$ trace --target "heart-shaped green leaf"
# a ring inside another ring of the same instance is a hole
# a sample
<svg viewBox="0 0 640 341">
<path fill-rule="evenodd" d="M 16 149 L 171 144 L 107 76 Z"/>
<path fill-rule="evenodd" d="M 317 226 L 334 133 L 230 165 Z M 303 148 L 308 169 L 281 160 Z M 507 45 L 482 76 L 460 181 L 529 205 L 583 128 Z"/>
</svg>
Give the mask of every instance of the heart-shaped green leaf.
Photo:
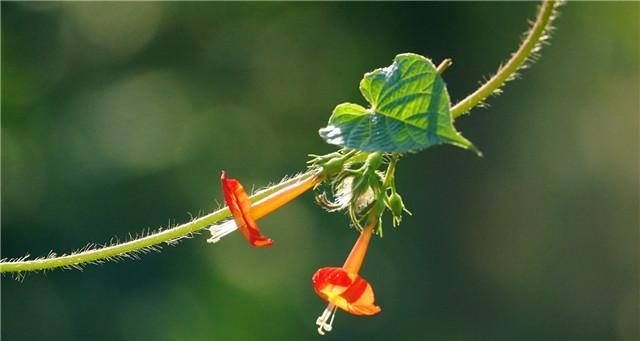
<svg viewBox="0 0 640 341">
<path fill-rule="evenodd" d="M 319 131 L 321 137 L 328 143 L 362 151 L 399 152 L 415 151 L 439 144 L 448 143 L 480 153 L 472 144 L 455 130 L 450 112 L 450 99 L 444 82 L 429 59 L 416 54 L 407 53 L 396 56 L 392 65 L 365 74 L 360 84 L 361 93 L 370 104 L 368 109 L 357 104 L 347 103 L 340 104 L 334 109 L 327 126 Z"/>
</svg>

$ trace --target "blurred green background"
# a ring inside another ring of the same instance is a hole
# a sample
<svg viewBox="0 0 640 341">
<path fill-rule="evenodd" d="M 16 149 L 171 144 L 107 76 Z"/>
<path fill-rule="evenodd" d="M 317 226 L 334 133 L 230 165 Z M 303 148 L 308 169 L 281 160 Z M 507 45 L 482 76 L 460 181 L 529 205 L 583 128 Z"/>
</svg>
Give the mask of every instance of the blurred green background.
<svg viewBox="0 0 640 341">
<path fill-rule="evenodd" d="M 2 258 L 75 250 L 88 242 L 108 242 L 111 237 L 190 220 L 190 216 L 209 212 L 222 201 L 218 180 L 222 168 L 249 187 L 260 186 L 302 170 L 308 154 L 333 151 L 317 135 L 335 105 L 347 101 L 364 104 L 357 86 L 364 72 L 390 64 L 395 54 L 414 51 L 439 61 L 450 56 L 455 62 L 444 75 L 454 102 L 469 93 L 514 50 L 535 11 L 536 3 L 2 3 Z M 551 45 L 544 48 L 542 59 L 484 108 L 458 120 L 457 127 L 485 153 L 484 159 L 447 145 L 401 160 L 397 184 L 413 214 L 395 231 L 388 225 L 384 239 L 374 239 L 361 274 L 373 284 L 382 313 L 368 319 L 339 312 L 328 340 L 639 340 L 638 211 L 639 24 L 640 3 L 571 3 L 563 7 Z M 307 195 L 259 222 L 264 232 L 278 243 L 274 248 L 250 249 L 237 233 L 212 247 L 202 234 L 139 260 L 88 267 L 85 271 L 61 271 L 30 275 L 21 283 L 2 277 L 2 340 L 294 340 L 318 338 L 314 322 L 326 304 L 314 294 L 310 279 L 317 267 L 341 265 L 356 237 L 345 215 L 324 213 Z"/>
</svg>

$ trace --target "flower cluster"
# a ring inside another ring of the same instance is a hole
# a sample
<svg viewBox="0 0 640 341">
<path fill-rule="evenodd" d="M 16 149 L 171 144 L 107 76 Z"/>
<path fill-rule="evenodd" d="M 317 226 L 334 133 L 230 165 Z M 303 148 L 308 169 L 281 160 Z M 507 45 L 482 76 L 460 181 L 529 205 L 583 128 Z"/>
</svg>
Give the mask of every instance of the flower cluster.
<svg viewBox="0 0 640 341">
<path fill-rule="evenodd" d="M 375 303 L 373 290 L 370 284 L 358 274 L 363 262 L 373 232 L 378 222 L 378 215 L 373 219 L 369 219 L 369 223 L 361 230 L 360 235 L 342 267 L 327 267 L 319 269 L 312 277 L 315 292 L 323 299 L 329 304 L 316 321 L 320 335 L 331 330 L 337 307 L 354 315 L 374 315 L 382 310 Z M 221 180 L 224 198 L 233 217 L 234 218 L 219 225 L 211 226 L 210 231 L 212 236 L 208 241 L 214 243 L 233 231 L 239 230 L 251 246 L 269 246 L 273 244 L 273 240 L 262 235 L 257 225 L 256 220 L 272 212 L 318 184 L 322 181 L 322 177 L 318 175 L 310 176 L 292 184 L 254 203 L 251 202 L 242 185 L 235 179 L 229 179 L 223 170 Z"/>
</svg>

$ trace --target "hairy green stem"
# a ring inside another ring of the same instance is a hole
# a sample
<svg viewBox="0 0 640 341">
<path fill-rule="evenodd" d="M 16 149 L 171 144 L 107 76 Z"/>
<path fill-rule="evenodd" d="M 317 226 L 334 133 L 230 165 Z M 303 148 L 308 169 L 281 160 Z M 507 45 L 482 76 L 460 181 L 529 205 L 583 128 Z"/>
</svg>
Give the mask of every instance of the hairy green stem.
<svg viewBox="0 0 640 341">
<path fill-rule="evenodd" d="M 62 267 L 73 267 L 85 263 L 101 260 L 139 250 L 165 242 L 169 242 L 175 240 L 220 221 L 230 216 L 229 209 L 225 207 L 214 212 L 179 226 L 161 231 L 136 239 L 126 242 L 118 244 L 57 257 L 34 259 L 35 260 L 8 261 L 0 263 L 0 272 L 17 272 L 43 270 Z M 311 172 L 307 172 L 275 185 L 258 192 L 250 197 L 253 203 L 292 184 L 306 179 L 311 176 L 315 175 Z"/>
<path fill-rule="evenodd" d="M 451 114 L 454 119 L 466 113 L 501 87 L 506 82 L 512 78 L 515 74 L 530 57 L 536 51 L 537 47 L 542 40 L 549 28 L 554 16 L 554 9 L 558 5 L 558 1 L 552 0 L 545 0 L 539 9 L 538 15 L 533 25 L 517 51 L 511 57 L 508 62 L 501 67 L 495 75 L 474 92 L 458 103 L 451 109 Z"/>
</svg>

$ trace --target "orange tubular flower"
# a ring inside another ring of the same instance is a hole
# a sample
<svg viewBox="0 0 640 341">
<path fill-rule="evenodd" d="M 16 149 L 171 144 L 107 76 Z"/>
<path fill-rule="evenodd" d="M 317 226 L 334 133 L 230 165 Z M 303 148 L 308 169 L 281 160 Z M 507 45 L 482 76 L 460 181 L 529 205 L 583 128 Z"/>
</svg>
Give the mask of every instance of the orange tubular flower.
<svg viewBox="0 0 640 341">
<path fill-rule="evenodd" d="M 332 330 L 332 325 L 337 307 L 354 315 L 374 315 L 382 310 L 374 304 L 375 299 L 373 290 L 370 284 L 358 274 L 364 259 L 375 223 L 371 223 L 365 227 L 342 267 L 328 267 L 319 269 L 314 275 L 312 279 L 316 293 L 329 303 L 327 307 L 323 312 L 316 322 L 318 326 L 318 332 L 322 335 L 327 332 Z"/>
<path fill-rule="evenodd" d="M 273 244 L 272 240 L 262 235 L 256 223 L 256 220 L 272 212 L 300 195 L 315 186 L 320 180 L 317 176 L 311 176 L 298 182 L 284 188 L 268 196 L 252 205 L 250 200 L 242 185 L 235 179 L 228 179 L 224 170 L 221 176 L 221 182 L 225 200 L 233 217 L 233 219 L 219 225 L 212 226 L 210 229 L 212 236 L 208 241 L 214 243 L 218 241 L 226 235 L 238 229 L 252 246 L 268 246 Z"/>
<path fill-rule="evenodd" d="M 251 213 L 251 202 L 242 185 L 235 179 L 228 179 L 224 170 L 221 176 L 221 180 L 224 198 L 233 216 L 236 225 L 240 231 L 252 246 L 268 246 L 273 244 L 272 240 L 261 235 L 260 231 Z"/>
</svg>

